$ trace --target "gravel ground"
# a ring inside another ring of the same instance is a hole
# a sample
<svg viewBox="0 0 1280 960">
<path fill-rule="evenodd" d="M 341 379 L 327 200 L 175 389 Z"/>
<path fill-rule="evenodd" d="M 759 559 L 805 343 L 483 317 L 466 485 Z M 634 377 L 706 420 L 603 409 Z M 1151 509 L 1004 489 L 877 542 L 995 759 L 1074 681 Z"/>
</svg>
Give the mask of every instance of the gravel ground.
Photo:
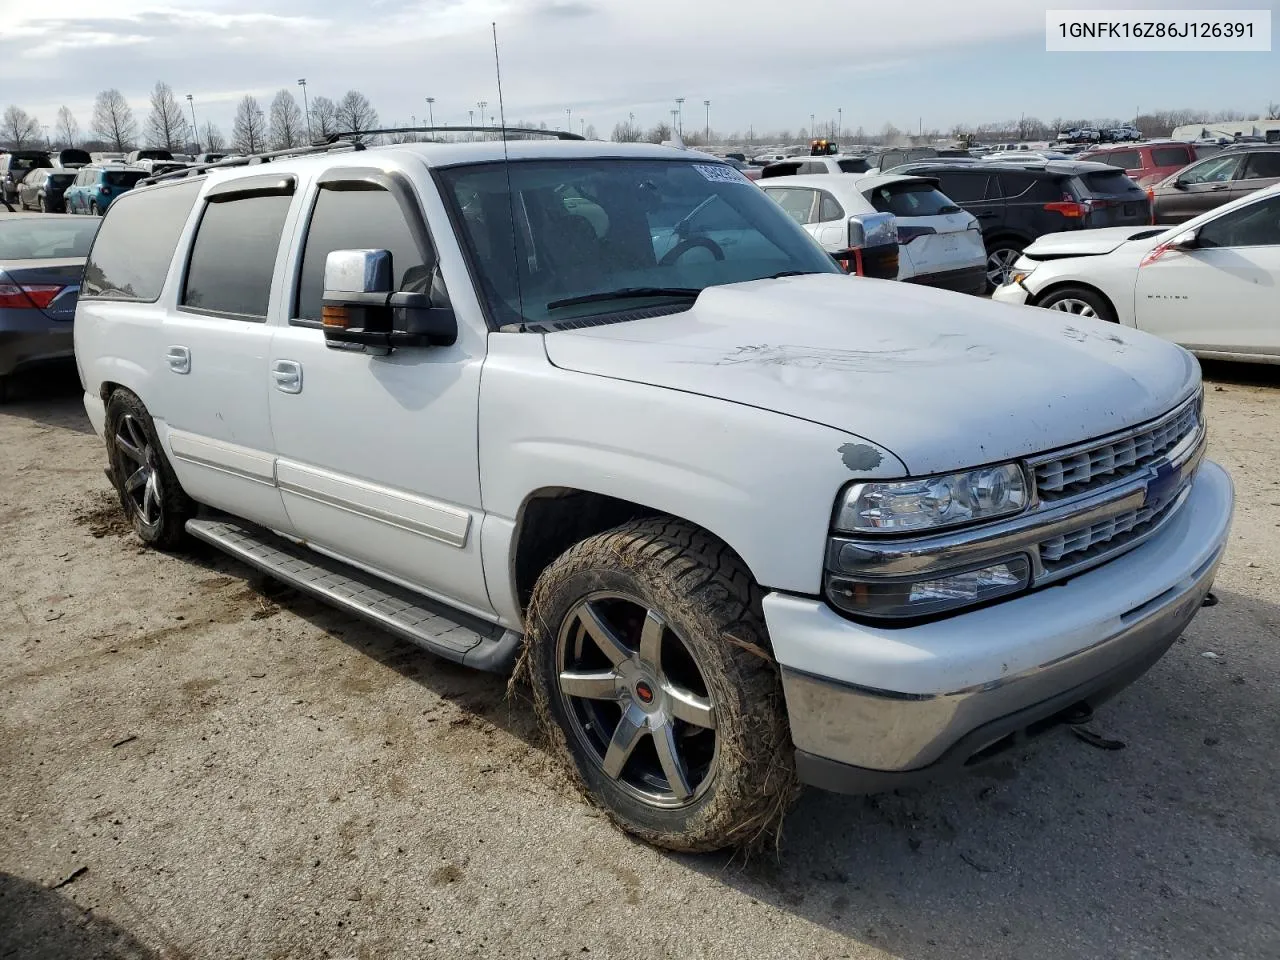
<svg viewBox="0 0 1280 960">
<path fill-rule="evenodd" d="M 861 799 L 808 792 L 788 819 L 779 850 L 742 858 L 669 856 L 629 841 L 566 789 L 548 760 L 523 699 L 507 700 L 504 680 L 453 667 L 197 547 L 177 558 L 143 550 L 120 521 L 102 472 L 105 457 L 83 414 L 73 376 L 33 382 L 0 416 L 0 712 L 0 957 L 289 958 L 495 957 L 800 958 L 959 958 L 1280 957 L 1280 826 L 1277 667 L 1280 499 L 1280 370 L 1212 367 L 1208 401 L 1214 455 L 1237 479 L 1239 502 L 1233 542 L 1217 583 L 1221 605 L 1205 610 L 1153 671 L 1099 714 L 1093 728 L 1127 748 L 1104 751 L 1059 731 L 981 775 L 915 792 Z"/>
</svg>

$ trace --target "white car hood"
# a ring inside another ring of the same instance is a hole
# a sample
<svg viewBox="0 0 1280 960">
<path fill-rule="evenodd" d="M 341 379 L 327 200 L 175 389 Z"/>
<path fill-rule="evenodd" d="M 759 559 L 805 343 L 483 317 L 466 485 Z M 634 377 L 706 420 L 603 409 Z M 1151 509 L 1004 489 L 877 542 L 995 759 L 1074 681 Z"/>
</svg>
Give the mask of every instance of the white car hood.
<svg viewBox="0 0 1280 960">
<path fill-rule="evenodd" d="M 1013 309 L 973 297 L 906 284 L 833 275 L 814 275 L 707 288 L 687 313 L 545 334 L 547 357 L 558 368 L 694 393 L 768 410 L 833 427 L 879 444 L 899 457 L 915 475 L 994 462 L 1058 448 L 1140 423 L 1164 413 L 1195 390 L 1199 370 L 1192 356 L 1175 345 L 1131 329 L 1031 308 Z"/>
<path fill-rule="evenodd" d="M 1103 255 L 1112 252 L 1131 239 L 1153 231 L 1162 231 L 1169 228 L 1157 226 L 1127 226 L 1061 232 L 1043 235 L 1023 250 L 1024 254 L 1037 258 L 1055 258 L 1071 256 Z"/>
</svg>

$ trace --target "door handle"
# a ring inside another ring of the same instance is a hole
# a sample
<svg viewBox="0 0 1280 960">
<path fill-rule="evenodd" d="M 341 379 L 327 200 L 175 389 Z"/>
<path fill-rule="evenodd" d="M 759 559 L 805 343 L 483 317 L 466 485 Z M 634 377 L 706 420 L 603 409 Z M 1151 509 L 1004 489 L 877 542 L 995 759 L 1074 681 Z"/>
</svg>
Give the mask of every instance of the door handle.
<svg viewBox="0 0 1280 960">
<path fill-rule="evenodd" d="M 189 374 L 191 369 L 191 356 L 189 348 L 179 345 L 170 345 L 167 350 L 166 358 L 171 371 L 181 375 Z"/>
<path fill-rule="evenodd" d="M 1210 187 L 1211 192 L 1215 192 L 1225 190 L 1226 190 L 1230 187 L 1226 184 L 1220 184 Z"/>
<path fill-rule="evenodd" d="M 297 394 L 301 392 L 303 383 L 302 367 L 300 363 L 290 360 L 275 360 L 272 364 L 272 377 L 275 382 L 277 389 L 286 394 Z"/>
</svg>

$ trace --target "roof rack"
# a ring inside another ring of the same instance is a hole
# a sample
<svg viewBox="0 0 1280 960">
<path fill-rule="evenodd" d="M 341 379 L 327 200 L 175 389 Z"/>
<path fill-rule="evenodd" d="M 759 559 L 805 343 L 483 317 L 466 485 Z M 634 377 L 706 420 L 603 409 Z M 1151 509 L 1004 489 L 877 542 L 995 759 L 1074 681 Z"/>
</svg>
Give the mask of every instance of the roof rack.
<svg viewBox="0 0 1280 960">
<path fill-rule="evenodd" d="M 364 150 L 365 146 L 361 143 L 349 140 L 340 140 L 331 142 L 322 142 L 311 145 L 283 149 L 242 156 L 228 157 L 214 162 L 190 165 L 184 168 L 148 177 L 139 181 L 137 186 L 143 186 L 200 175 L 210 170 L 260 164 L 277 158 L 301 156 L 324 153 L 339 149 Z"/>
<path fill-rule="evenodd" d="M 339 132 L 330 134 L 313 142 L 317 145 L 332 145 L 344 139 L 403 133 L 456 133 L 463 132 L 515 134 L 552 137 L 564 141 L 585 141 L 585 136 L 566 131 L 511 127 L 479 126 L 447 126 L 443 127 L 425 126 L 412 126 Z"/>
</svg>

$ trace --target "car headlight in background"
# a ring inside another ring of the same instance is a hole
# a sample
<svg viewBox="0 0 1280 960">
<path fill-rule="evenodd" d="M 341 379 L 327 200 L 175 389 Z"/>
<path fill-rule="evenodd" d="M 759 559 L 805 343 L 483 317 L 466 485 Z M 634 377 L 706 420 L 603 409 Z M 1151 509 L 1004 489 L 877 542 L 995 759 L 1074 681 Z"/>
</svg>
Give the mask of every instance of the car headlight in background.
<svg viewBox="0 0 1280 960">
<path fill-rule="evenodd" d="M 923 532 L 1018 513 L 1026 507 L 1030 498 L 1026 477 L 1021 465 L 1010 463 L 961 472 L 917 479 L 856 484 L 847 489 L 836 507 L 835 530 L 851 533 L 900 533 Z"/>
</svg>

